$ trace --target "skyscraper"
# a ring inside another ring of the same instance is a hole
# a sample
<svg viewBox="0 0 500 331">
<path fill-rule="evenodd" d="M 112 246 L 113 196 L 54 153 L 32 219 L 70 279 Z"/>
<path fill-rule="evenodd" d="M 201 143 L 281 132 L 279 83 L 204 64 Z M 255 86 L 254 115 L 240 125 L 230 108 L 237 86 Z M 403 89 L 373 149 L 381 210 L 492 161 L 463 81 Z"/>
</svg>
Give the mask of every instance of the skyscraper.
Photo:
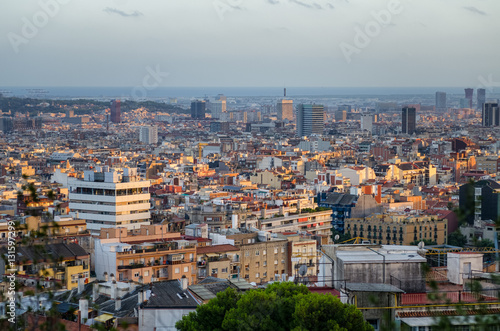
<svg viewBox="0 0 500 331">
<path fill-rule="evenodd" d="M 483 105 L 486 101 L 485 89 L 484 88 L 481 88 L 477 89 L 477 109 L 483 109 Z"/>
<path fill-rule="evenodd" d="M 313 134 L 321 135 L 323 133 L 324 125 L 324 109 L 323 105 L 309 104 L 299 104 L 297 110 L 297 135 L 300 137 L 305 136 L 309 136 Z"/>
<path fill-rule="evenodd" d="M 444 92 L 436 92 L 435 99 L 435 104 L 436 110 L 444 110 L 447 108 L 447 104 L 446 93 Z"/>
<path fill-rule="evenodd" d="M 370 132 L 371 134 L 373 127 L 373 115 L 369 114 L 362 114 L 361 117 L 361 130 L 366 130 Z"/>
<path fill-rule="evenodd" d="M 112 99 L 110 108 L 111 114 L 111 122 L 116 123 L 121 123 L 121 104 L 120 100 L 113 100 Z"/>
<path fill-rule="evenodd" d="M 219 119 L 221 118 L 223 113 L 226 113 L 226 100 L 217 100 L 213 102 L 210 102 L 210 109 L 212 114 L 212 118 L 216 118 Z"/>
<path fill-rule="evenodd" d="M 499 107 L 498 103 L 490 102 L 488 102 L 483 104 L 482 115 L 482 126 L 488 127 L 495 126 L 500 126 L 500 114 Z"/>
<path fill-rule="evenodd" d="M 205 119 L 206 105 L 205 101 L 196 100 L 196 101 L 191 102 L 191 118 L 194 119 Z"/>
<path fill-rule="evenodd" d="M 402 133 L 404 134 L 408 134 L 410 135 L 414 133 L 416 128 L 416 109 L 414 108 L 406 107 L 402 109 Z"/>
<path fill-rule="evenodd" d="M 283 99 L 277 103 L 277 117 L 279 121 L 282 121 L 287 120 L 291 122 L 293 121 L 293 100 L 289 100 Z"/>
<path fill-rule="evenodd" d="M 157 144 L 158 142 L 158 127 L 156 126 L 144 126 L 140 128 L 139 137 L 140 142 L 147 144 Z"/>
<path fill-rule="evenodd" d="M 465 91 L 465 98 L 469 100 L 469 107 L 467 108 L 472 108 L 473 91 L 475 91 L 471 88 L 466 88 Z"/>
</svg>

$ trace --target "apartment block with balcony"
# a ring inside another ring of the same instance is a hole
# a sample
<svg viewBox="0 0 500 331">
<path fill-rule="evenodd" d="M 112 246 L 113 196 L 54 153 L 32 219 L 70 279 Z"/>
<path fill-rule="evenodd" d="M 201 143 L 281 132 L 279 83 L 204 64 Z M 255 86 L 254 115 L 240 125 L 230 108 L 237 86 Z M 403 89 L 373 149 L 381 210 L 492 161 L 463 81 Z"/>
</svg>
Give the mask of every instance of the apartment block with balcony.
<svg viewBox="0 0 500 331">
<path fill-rule="evenodd" d="M 198 247 L 197 252 L 197 258 L 198 280 L 201 280 L 207 277 L 213 277 L 225 279 L 237 278 L 241 268 L 240 248 L 239 248 L 229 244 L 224 244 L 218 245 Z"/>
<path fill-rule="evenodd" d="M 88 282 L 90 275 L 89 259 L 91 255 L 76 243 L 55 243 L 46 245 L 42 248 L 36 248 L 33 246 L 16 246 L 16 259 L 15 272 L 19 281 L 31 281 L 44 280 L 57 282 L 64 288 L 70 290 L 78 286 L 78 278 L 82 278 Z M 0 259 L 0 272 L 6 275 L 6 270 L 13 268 L 7 265 L 3 259 Z M 2 253 L 7 254 L 7 246 L 1 247 Z"/>
<path fill-rule="evenodd" d="M 241 253 L 241 264 L 240 277 L 250 282 L 263 283 L 273 280 L 287 280 L 289 267 L 288 240 L 275 237 L 266 237 L 266 241 L 259 240 L 256 233 L 250 243 L 246 243 L 239 246 Z"/>
<path fill-rule="evenodd" d="M 98 235 L 101 228 L 122 227 L 129 229 L 137 229 L 142 225 L 146 225 L 150 223 L 150 195 L 148 189 L 150 185 L 150 181 L 144 181 L 139 179 L 136 169 L 125 168 L 120 171 L 106 167 L 102 167 L 94 171 L 85 171 L 83 179 L 69 180 L 69 207 L 71 211 L 87 222 L 87 229 L 94 235 Z"/>
<path fill-rule="evenodd" d="M 184 275 L 191 284 L 196 283 L 196 240 L 183 240 L 180 233 L 166 232 L 167 225 L 144 225 L 139 229 L 127 231 L 127 228 L 103 229 L 99 238 L 95 238 L 95 254 L 94 259 L 97 278 L 101 280 L 105 278 L 104 273 L 112 274 L 120 281 L 133 281 L 143 283 L 174 279 L 181 279 Z"/>
<path fill-rule="evenodd" d="M 276 215 L 270 218 L 265 218 L 260 220 L 260 230 L 273 233 L 288 232 L 306 231 L 309 233 L 317 235 L 331 235 L 332 221 L 331 214 L 332 216 L 332 210 L 325 207 L 320 207 L 313 209 L 303 209 L 298 213 L 286 213 L 282 216 Z"/>
<path fill-rule="evenodd" d="M 384 214 L 376 214 L 363 218 L 354 218 L 346 219 L 346 233 L 353 237 L 362 237 L 368 239 L 373 243 L 382 244 L 409 245 L 414 242 L 417 242 L 425 240 L 434 242 L 438 245 L 442 245 L 447 243 L 447 235 L 448 219 L 439 219 L 431 215 Z"/>
</svg>

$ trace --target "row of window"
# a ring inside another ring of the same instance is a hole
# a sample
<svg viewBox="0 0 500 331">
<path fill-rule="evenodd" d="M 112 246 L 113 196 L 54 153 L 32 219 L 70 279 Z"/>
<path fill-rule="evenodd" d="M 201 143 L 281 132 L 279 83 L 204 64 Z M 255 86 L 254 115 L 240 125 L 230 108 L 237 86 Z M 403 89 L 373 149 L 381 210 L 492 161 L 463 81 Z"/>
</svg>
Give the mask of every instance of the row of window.
<svg viewBox="0 0 500 331">
<path fill-rule="evenodd" d="M 250 251 L 248 250 L 244 252 L 246 257 L 250 256 Z M 260 250 L 256 250 L 255 252 L 255 256 L 259 256 L 260 254 Z M 278 254 L 279 250 L 280 249 L 276 248 L 274 250 L 274 254 Z M 262 255 L 266 255 L 268 251 L 264 250 L 262 251 Z M 285 252 L 285 248 L 283 247 L 281 247 L 281 253 L 283 253 Z"/>
</svg>

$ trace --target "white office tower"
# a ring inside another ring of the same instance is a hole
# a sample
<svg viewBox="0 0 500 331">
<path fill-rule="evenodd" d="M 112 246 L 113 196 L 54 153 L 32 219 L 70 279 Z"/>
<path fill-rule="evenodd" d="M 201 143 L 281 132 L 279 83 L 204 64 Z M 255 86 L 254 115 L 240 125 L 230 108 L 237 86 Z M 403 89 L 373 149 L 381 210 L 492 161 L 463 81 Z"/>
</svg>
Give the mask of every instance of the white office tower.
<svg viewBox="0 0 500 331">
<path fill-rule="evenodd" d="M 157 144 L 158 142 L 158 127 L 156 126 L 144 126 L 140 128 L 139 134 L 139 138 L 140 142 L 147 144 Z"/>
<path fill-rule="evenodd" d="M 210 106 L 211 113 L 212 118 L 221 119 L 223 115 L 221 114 L 226 113 L 226 100 L 215 100 L 217 101 L 210 102 L 209 106 Z"/>
<path fill-rule="evenodd" d="M 370 132 L 371 134 L 373 127 L 373 116 L 369 114 L 364 114 L 362 115 L 361 116 L 361 130 L 366 130 Z"/>
<path fill-rule="evenodd" d="M 68 182 L 69 190 L 69 207 L 72 213 L 76 213 L 80 219 L 86 219 L 87 228 L 92 235 L 98 235 L 101 228 L 110 228 L 123 227 L 129 230 L 138 228 L 142 225 L 150 225 L 150 195 L 148 191 L 150 180 L 140 180 L 136 168 L 125 168 L 120 171 L 106 167 L 96 167 L 96 171 L 90 170 L 84 171 L 84 179 L 73 179 Z"/>
</svg>

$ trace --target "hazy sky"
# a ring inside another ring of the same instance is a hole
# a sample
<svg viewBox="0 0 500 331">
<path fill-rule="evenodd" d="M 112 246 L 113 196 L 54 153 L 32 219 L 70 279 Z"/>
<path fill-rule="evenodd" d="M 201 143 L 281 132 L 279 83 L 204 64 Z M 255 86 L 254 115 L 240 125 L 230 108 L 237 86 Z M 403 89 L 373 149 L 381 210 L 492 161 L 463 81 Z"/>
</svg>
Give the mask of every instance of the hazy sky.
<svg viewBox="0 0 500 331">
<path fill-rule="evenodd" d="M 478 86 L 487 82 L 500 82 L 499 54 L 500 0 L 241 0 L 65 0 L 1 0 L 0 23 L 0 86 L 133 86 L 158 83 L 162 86 L 294 86 L 344 86 L 348 87 L 389 86 Z M 384 15 L 377 21 L 374 14 L 382 12 L 391 16 Z M 369 36 L 361 36 L 359 31 L 369 31 Z M 151 72 L 161 71 L 155 79 Z M 44 9 L 44 3 L 52 5 Z"/>
</svg>

